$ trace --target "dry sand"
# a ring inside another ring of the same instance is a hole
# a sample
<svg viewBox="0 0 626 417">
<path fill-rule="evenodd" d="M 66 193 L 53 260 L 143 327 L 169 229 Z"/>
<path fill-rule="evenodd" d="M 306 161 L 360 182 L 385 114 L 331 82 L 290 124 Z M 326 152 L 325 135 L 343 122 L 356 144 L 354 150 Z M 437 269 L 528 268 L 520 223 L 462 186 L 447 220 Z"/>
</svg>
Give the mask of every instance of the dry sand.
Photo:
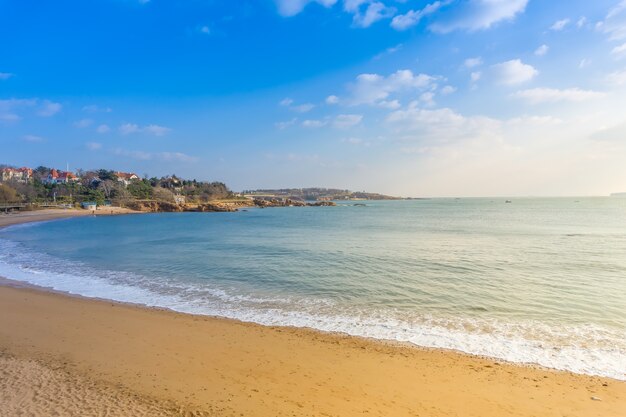
<svg viewBox="0 0 626 417">
<path fill-rule="evenodd" d="M 0 228 L 16 224 L 29 222 L 44 221 L 65 218 L 94 215 L 91 210 L 73 209 L 41 209 L 43 210 L 23 211 L 19 211 L 8 213 L 0 212 Z M 117 207 L 102 207 L 95 211 L 95 215 L 112 215 L 138 213 L 138 212 L 128 209 Z"/>
<path fill-rule="evenodd" d="M 626 417 L 626 382 L 509 364 L 449 351 L 421 349 L 304 329 L 268 327 L 225 319 L 189 315 L 110 302 L 76 297 L 30 288 L 14 288 L 5 284 L 0 289 L 0 416 L 135 416 L 187 415 L 272 417 L 277 416 L 453 416 Z"/>
</svg>

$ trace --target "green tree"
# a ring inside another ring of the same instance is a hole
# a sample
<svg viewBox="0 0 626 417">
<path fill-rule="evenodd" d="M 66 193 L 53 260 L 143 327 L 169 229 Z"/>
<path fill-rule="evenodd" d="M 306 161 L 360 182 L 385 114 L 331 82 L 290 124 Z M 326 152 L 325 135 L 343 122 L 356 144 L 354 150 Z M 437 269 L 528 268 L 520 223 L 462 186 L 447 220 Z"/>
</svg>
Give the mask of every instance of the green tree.
<svg viewBox="0 0 626 417">
<path fill-rule="evenodd" d="M 136 180 L 132 182 L 132 183 L 128 185 L 127 189 L 130 194 L 137 199 L 151 199 L 153 194 L 153 189 L 150 183 L 150 180 L 144 179 L 142 180 Z"/>
</svg>

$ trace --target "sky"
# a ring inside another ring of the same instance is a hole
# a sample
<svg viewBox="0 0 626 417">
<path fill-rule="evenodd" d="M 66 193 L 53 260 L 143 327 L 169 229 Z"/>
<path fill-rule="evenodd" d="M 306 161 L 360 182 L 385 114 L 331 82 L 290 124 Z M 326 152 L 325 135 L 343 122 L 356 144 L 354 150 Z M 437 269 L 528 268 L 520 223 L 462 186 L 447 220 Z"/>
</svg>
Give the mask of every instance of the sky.
<svg viewBox="0 0 626 417">
<path fill-rule="evenodd" d="M 459 196 L 580 196 L 626 191 L 626 0 L 562 1 L 538 0 L 241 0 L 0 0 L 0 163 L 20 166 L 94 169 L 106 168 L 151 176 L 171 175 L 224 182 L 233 190 L 320 186 L 416 197 Z"/>
</svg>

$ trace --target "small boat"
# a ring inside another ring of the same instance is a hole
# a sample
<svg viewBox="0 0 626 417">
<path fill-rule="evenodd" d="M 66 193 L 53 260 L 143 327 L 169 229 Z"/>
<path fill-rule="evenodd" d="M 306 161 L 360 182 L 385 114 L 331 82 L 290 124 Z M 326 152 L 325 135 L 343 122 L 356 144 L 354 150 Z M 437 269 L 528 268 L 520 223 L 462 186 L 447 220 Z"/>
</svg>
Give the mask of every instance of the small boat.
<svg viewBox="0 0 626 417">
<path fill-rule="evenodd" d="M 512 201 L 510 200 L 506 200 L 505 203 L 512 203 Z"/>
</svg>

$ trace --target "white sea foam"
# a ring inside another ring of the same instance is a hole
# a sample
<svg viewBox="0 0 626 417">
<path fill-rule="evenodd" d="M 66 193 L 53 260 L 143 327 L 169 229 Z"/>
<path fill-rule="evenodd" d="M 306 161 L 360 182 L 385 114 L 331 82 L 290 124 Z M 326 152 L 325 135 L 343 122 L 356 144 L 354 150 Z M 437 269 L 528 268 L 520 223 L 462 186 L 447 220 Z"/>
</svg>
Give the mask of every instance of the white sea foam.
<svg viewBox="0 0 626 417">
<path fill-rule="evenodd" d="M 167 308 L 186 313 L 225 317 L 267 325 L 306 327 L 332 332 L 340 332 L 357 336 L 411 343 L 423 347 L 451 349 L 518 363 L 536 364 L 550 368 L 626 380 L 626 332 L 597 325 L 555 326 L 535 321 L 513 322 L 462 317 L 437 317 L 420 314 L 412 315 L 392 309 L 374 309 L 342 305 L 331 300 L 293 297 L 271 297 L 237 293 L 235 288 L 217 288 L 207 284 L 163 279 L 152 279 L 136 274 L 114 271 L 100 271 L 80 263 L 65 261 L 51 256 L 26 251 L 15 242 L 0 239 L 0 276 L 87 297 L 94 297 Z"/>
</svg>

